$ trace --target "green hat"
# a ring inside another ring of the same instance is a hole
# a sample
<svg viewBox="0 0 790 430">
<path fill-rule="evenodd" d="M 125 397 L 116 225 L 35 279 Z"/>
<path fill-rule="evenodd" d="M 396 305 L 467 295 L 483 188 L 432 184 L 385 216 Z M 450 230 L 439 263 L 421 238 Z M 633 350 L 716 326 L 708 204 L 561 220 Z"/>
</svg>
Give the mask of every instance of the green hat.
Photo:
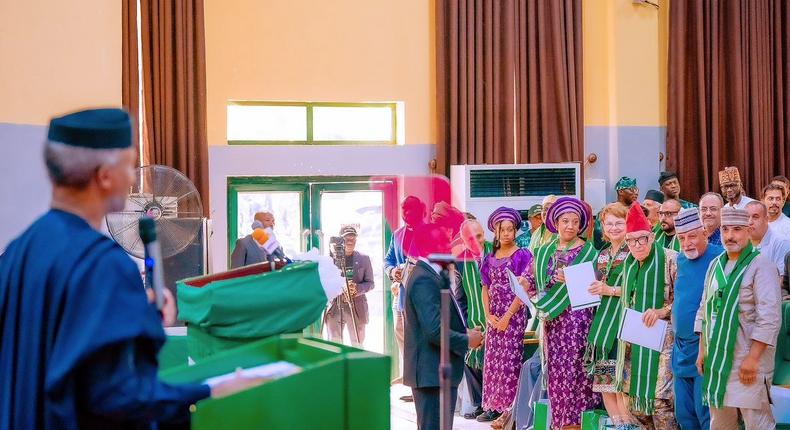
<svg viewBox="0 0 790 430">
<path fill-rule="evenodd" d="M 532 206 L 531 206 L 528 211 L 528 217 L 531 218 L 542 214 L 542 205 L 540 204 L 536 204 Z"/>
<path fill-rule="evenodd" d="M 636 179 L 631 178 L 624 176 L 618 180 L 618 181 L 615 186 L 615 190 L 617 191 L 625 189 L 629 189 L 636 188 L 637 186 Z"/>
</svg>

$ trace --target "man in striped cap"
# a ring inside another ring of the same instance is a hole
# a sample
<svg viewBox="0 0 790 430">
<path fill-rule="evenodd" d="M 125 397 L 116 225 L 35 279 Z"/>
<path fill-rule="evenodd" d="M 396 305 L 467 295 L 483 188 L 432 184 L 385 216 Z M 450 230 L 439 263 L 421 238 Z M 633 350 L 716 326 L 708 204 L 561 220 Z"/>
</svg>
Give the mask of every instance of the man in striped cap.
<svg viewBox="0 0 790 430">
<path fill-rule="evenodd" d="M 672 369 L 674 385 L 676 419 L 682 429 L 710 429 L 710 410 L 702 404 L 702 376 L 697 373 L 696 364 L 699 348 L 699 336 L 694 331 L 695 316 L 703 293 L 705 275 L 711 261 L 724 251 L 720 246 L 709 243 L 698 211 L 695 207 L 680 210 L 675 220 L 675 230 L 681 250 L 677 258 L 677 277 L 675 283 L 675 294 L 672 310 L 672 318 L 675 335 L 672 356 Z"/>
<path fill-rule="evenodd" d="M 726 251 L 712 261 L 707 271 L 703 296 L 695 321 L 695 331 L 701 333 L 699 355 L 696 363 L 699 373 L 703 375 L 703 404 L 710 406 L 711 428 L 737 428 L 740 414 L 747 429 L 772 429 L 776 425 L 769 402 L 769 389 L 773 377 L 775 348 L 781 322 L 781 298 L 776 266 L 766 257 L 753 247 L 750 241 L 749 214 L 745 210 L 726 207 L 721 210 L 721 227 L 723 243 Z"/>
</svg>

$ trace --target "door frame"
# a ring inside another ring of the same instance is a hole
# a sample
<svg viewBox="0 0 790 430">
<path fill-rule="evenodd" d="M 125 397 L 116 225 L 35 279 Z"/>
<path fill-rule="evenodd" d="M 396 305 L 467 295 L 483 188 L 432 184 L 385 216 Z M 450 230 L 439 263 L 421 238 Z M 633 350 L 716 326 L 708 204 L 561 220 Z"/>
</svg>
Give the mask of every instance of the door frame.
<svg viewBox="0 0 790 430">
<path fill-rule="evenodd" d="M 382 187 L 381 191 L 383 195 L 382 210 L 383 254 L 385 256 L 392 238 L 392 231 L 399 226 L 390 226 L 387 219 L 400 219 L 391 215 L 398 213 L 398 205 L 388 204 L 388 202 L 398 202 L 398 181 L 396 176 L 379 177 L 365 176 L 233 176 L 227 178 L 228 263 L 236 242 L 238 233 L 238 192 L 301 192 L 302 222 L 301 231 L 309 229 L 311 233 L 306 251 L 318 245 L 318 239 L 315 226 L 320 226 L 320 191 L 328 190 L 337 192 L 348 191 L 357 191 L 369 189 L 373 180 L 382 183 L 392 182 L 392 186 Z M 391 282 L 386 274 L 382 274 L 384 292 L 383 296 L 384 325 L 384 352 L 392 358 L 392 375 L 399 375 L 399 359 L 394 330 L 394 320 L 392 312 L 392 294 L 385 294 L 390 290 Z M 313 223 L 312 214 L 317 214 L 317 218 Z M 315 200 L 316 195 L 319 199 Z"/>
</svg>

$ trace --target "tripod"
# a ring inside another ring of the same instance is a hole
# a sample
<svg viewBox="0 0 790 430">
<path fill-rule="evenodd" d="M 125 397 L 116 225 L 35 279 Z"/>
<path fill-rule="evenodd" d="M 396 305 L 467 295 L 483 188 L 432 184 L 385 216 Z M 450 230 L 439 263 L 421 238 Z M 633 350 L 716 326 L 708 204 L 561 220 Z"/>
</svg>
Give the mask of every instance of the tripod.
<svg viewBox="0 0 790 430">
<path fill-rule="evenodd" d="M 343 316 L 342 301 L 348 302 L 351 318 L 351 326 L 353 329 L 354 338 L 358 344 L 361 344 L 357 323 L 356 311 L 354 303 L 354 298 L 351 293 L 351 289 L 349 271 L 345 263 L 345 240 L 341 237 L 331 237 L 330 242 L 333 252 L 334 262 L 340 269 L 344 278 L 346 286 L 344 289 L 342 297 L 338 297 L 333 300 L 329 308 L 337 307 L 341 321 L 341 338 L 342 336 Z"/>
</svg>

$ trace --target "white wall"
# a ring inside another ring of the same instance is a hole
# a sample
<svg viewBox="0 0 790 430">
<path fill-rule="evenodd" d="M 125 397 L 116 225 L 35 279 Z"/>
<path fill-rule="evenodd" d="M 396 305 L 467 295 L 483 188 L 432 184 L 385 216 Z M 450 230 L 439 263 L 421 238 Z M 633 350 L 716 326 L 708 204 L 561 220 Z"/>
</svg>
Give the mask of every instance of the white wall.
<svg viewBox="0 0 790 430">
<path fill-rule="evenodd" d="M 429 175 L 428 163 L 435 155 L 435 146 L 431 144 L 412 144 L 397 146 L 209 146 L 209 173 L 210 213 L 213 231 L 210 241 L 211 265 L 213 273 L 227 270 L 227 234 L 227 178 L 235 176 L 328 176 Z"/>
</svg>

